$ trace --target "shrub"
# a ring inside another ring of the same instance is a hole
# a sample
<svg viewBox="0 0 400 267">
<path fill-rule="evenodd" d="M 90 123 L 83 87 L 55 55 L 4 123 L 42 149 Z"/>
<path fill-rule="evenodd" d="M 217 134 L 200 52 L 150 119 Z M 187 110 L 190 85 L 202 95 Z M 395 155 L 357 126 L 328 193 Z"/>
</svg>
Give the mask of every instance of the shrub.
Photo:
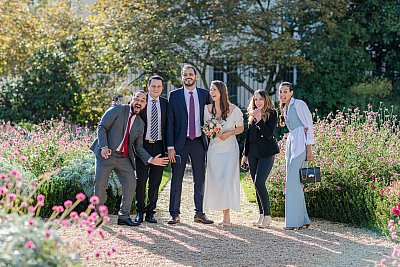
<svg viewBox="0 0 400 267">
<path fill-rule="evenodd" d="M 69 161 L 70 164 L 64 167 L 57 173 L 53 175 L 48 183 L 44 183 L 38 190 L 38 194 L 44 194 L 47 198 L 47 203 L 42 210 L 42 216 L 48 217 L 52 212 L 51 208 L 55 205 L 61 205 L 65 199 L 70 199 L 80 192 L 84 192 L 87 197 L 93 196 L 94 190 L 94 185 L 95 163 L 94 157 L 86 157 L 84 158 L 79 158 Z M 119 181 L 114 172 L 112 172 L 108 181 L 107 198 L 106 202 L 111 214 L 115 214 L 118 212 L 122 193 L 122 189 Z M 82 212 L 87 205 L 87 203 L 83 203 L 76 209 Z"/>
</svg>

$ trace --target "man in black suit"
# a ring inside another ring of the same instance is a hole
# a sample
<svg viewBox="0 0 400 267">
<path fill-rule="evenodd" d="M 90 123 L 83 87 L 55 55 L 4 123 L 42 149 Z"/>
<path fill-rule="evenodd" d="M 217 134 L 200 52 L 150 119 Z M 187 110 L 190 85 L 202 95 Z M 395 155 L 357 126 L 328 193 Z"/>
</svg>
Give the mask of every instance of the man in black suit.
<svg viewBox="0 0 400 267">
<path fill-rule="evenodd" d="M 144 149 L 152 156 L 160 155 L 164 156 L 166 149 L 165 142 L 166 120 L 168 100 L 160 96 L 163 90 L 163 79 L 159 76 L 152 76 L 149 80 L 147 86 L 148 93 L 147 98 L 147 108 L 143 109 L 139 115 L 145 123 L 143 145 L 144 143 Z M 144 164 L 137 155 L 136 166 L 137 181 L 136 194 L 136 209 L 137 213 L 135 218 L 135 222 L 142 223 L 144 214 L 146 214 L 145 221 L 152 223 L 157 223 L 157 220 L 154 215 L 157 201 L 159 188 L 161 181 L 164 167 L 162 166 L 150 165 Z M 149 181 L 148 194 L 148 204 L 145 203 L 146 189 L 147 180 Z"/>
<path fill-rule="evenodd" d="M 190 157 L 193 172 L 194 186 L 194 196 L 195 210 L 194 221 L 206 224 L 211 224 L 214 222 L 208 219 L 203 211 L 203 204 L 205 173 L 205 158 L 208 145 L 208 141 L 201 128 L 204 122 L 204 106 L 212 102 L 208 90 L 196 87 L 196 71 L 194 67 L 190 65 L 185 65 L 181 71 L 183 87 L 175 90 L 170 93 L 167 116 L 168 120 L 167 129 L 167 140 L 168 156 L 172 164 L 172 173 L 169 210 L 171 217 L 167 222 L 169 224 L 175 224 L 180 222 L 180 207 L 182 187 L 182 183 L 187 161 Z M 181 162 L 176 162 L 175 157 L 178 154 L 181 158 Z"/>
</svg>

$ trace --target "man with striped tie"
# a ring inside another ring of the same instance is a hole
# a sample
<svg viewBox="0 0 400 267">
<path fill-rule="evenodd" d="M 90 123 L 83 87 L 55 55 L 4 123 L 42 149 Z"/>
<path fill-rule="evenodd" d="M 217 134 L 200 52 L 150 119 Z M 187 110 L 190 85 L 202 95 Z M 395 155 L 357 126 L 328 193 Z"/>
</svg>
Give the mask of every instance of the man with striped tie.
<svg viewBox="0 0 400 267">
<path fill-rule="evenodd" d="M 160 96 L 163 90 L 163 79 L 159 76 L 153 76 L 149 78 L 147 86 L 148 93 L 147 98 L 147 108 L 143 109 L 139 115 L 145 123 L 144 136 L 143 144 L 146 151 L 153 157 L 160 154 L 164 156 L 166 151 L 165 138 L 165 129 L 168 100 Z M 154 215 L 157 201 L 159 188 L 161 182 L 164 166 L 146 165 L 140 159 L 136 159 L 136 166 L 137 181 L 136 194 L 136 209 L 137 213 L 135 218 L 135 222 L 142 223 L 145 214 L 145 221 L 152 223 L 157 223 L 157 220 Z M 149 181 L 148 192 L 147 192 L 149 202 L 145 203 L 147 179 Z"/>
</svg>

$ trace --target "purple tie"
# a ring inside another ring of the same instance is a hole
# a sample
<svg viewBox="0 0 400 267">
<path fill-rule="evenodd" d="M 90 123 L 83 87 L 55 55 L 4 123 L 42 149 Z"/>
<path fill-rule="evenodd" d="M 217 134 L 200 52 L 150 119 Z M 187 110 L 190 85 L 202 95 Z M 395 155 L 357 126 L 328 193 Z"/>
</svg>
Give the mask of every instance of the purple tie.
<svg viewBox="0 0 400 267">
<path fill-rule="evenodd" d="M 193 140 L 194 139 L 196 138 L 195 121 L 195 110 L 194 101 L 193 92 L 189 92 L 190 96 L 189 111 L 189 139 Z"/>
</svg>

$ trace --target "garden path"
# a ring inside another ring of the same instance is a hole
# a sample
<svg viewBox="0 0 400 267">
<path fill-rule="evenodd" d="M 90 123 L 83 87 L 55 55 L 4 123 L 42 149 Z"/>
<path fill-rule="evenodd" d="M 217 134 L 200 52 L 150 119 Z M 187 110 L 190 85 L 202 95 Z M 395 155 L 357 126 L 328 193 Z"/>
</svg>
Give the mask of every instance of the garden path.
<svg viewBox="0 0 400 267">
<path fill-rule="evenodd" d="M 272 226 L 267 229 L 259 229 L 252 226 L 251 221 L 258 216 L 255 204 L 247 202 L 243 189 L 241 195 L 241 212 L 232 212 L 231 218 L 234 226 L 205 225 L 193 222 L 193 183 L 190 171 L 184 176 L 181 211 L 181 223 L 177 225 L 168 225 L 164 222 L 168 219 L 169 183 L 160 195 L 157 214 L 160 223 L 155 224 L 145 223 L 138 227 L 124 227 L 124 234 L 103 242 L 103 246 L 114 245 L 118 251 L 111 257 L 106 259 L 102 257 L 88 262 L 88 266 L 228 266 L 376 266 L 382 258 L 391 254 L 393 245 L 388 239 L 368 230 L 320 220 L 312 220 L 311 228 L 298 231 L 283 231 L 284 218 L 273 218 Z M 105 231 L 112 234 L 117 233 L 116 217 L 113 216 Z M 207 216 L 216 221 L 220 219 L 220 212 L 208 212 Z"/>
</svg>

